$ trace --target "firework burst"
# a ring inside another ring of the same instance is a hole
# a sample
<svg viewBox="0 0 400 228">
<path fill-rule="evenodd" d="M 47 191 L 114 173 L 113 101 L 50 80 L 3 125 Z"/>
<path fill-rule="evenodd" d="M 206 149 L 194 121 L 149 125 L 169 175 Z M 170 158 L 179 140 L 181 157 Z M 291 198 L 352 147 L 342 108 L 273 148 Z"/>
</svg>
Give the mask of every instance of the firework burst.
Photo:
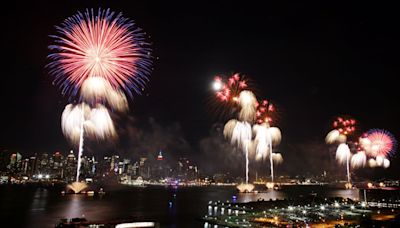
<svg viewBox="0 0 400 228">
<path fill-rule="evenodd" d="M 356 129 L 356 120 L 351 118 L 337 117 L 336 120 L 333 121 L 333 127 L 341 134 L 346 136 L 352 134 Z"/>
<path fill-rule="evenodd" d="M 108 10 L 98 10 L 97 14 L 92 10 L 88 10 L 83 14 L 79 12 L 71 17 L 67 18 L 61 25 L 56 27 L 58 34 L 50 37 L 54 38 L 54 44 L 48 46 L 52 53 L 47 57 L 52 61 L 46 66 L 50 69 L 50 73 L 55 77 L 54 84 L 59 86 L 63 94 L 67 94 L 73 96 L 77 95 L 83 83 L 87 78 L 96 76 L 101 77 L 108 81 L 114 89 L 121 90 L 132 96 L 132 90 L 140 94 L 144 87 L 150 73 L 152 60 L 151 55 L 151 49 L 149 43 L 145 40 L 145 35 L 140 28 L 136 27 L 133 21 L 123 17 L 121 13 L 117 14 Z"/>
<path fill-rule="evenodd" d="M 222 119 L 225 118 L 231 118 L 236 116 L 236 114 L 240 109 L 239 101 L 239 97 L 240 93 L 244 90 L 249 89 L 248 80 L 238 73 L 236 73 L 229 77 L 221 76 L 215 76 L 212 86 L 214 93 L 212 97 L 210 97 L 209 103 L 212 108 L 211 112 L 215 115 Z"/>
<path fill-rule="evenodd" d="M 216 97 L 222 102 L 234 103 L 238 101 L 240 92 L 248 88 L 248 84 L 246 80 L 240 74 L 236 73 L 230 77 L 226 80 L 224 80 L 222 76 L 216 76 L 214 80 L 213 87 L 213 88 L 216 92 Z"/>
<path fill-rule="evenodd" d="M 395 153 L 397 145 L 396 139 L 394 137 L 391 133 L 385 130 L 379 129 L 373 129 L 364 134 L 364 138 L 363 145 L 369 155 L 374 157 L 379 156 L 386 158 L 386 157 L 390 157 Z"/>
<path fill-rule="evenodd" d="M 258 124 L 267 123 L 269 126 L 273 120 L 273 118 L 272 118 L 275 112 L 275 107 L 272 103 L 267 100 L 262 100 L 261 102 L 257 102 L 256 107 L 257 107 L 256 114 L 256 121 Z"/>
</svg>

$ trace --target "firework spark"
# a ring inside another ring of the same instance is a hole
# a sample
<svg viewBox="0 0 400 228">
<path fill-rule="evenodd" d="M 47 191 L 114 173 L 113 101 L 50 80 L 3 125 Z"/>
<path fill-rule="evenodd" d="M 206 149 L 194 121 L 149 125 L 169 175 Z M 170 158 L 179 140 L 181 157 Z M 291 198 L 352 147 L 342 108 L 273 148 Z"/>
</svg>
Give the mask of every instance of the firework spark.
<svg viewBox="0 0 400 228">
<path fill-rule="evenodd" d="M 336 152 L 336 158 L 340 164 L 345 164 L 347 159 L 347 158 L 351 156 L 351 153 L 348 145 L 344 143 L 343 143 L 339 145 Z"/>
<path fill-rule="evenodd" d="M 273 161 L 277 164 L 279 164 L 283 162 L 283 158 L 281 154 L 282 153 L 272 153 L 272 157 Z"/>
<path fill-rule="evenodd" d="M 260 160 L 263 159 L 263 160 L 268 156 L 271 151 L 270 150 L 270 143 L 268 139 L 270 138 L 268 128 L 265 124 L 259 125 L 257 124 L 253 126 L 253 129 L 255 133 L 255 138 L 254 140 L 255 146 L 256 160 Z"/>
<path fill-rule="evenodd" d="M 351 154 L 350 149 L 348 145 L 344 143 L 342 143 L 338 146 L 336 154 L 336 158 L 340 164 L 346 164 L 347 178 L 348 183 L 349 185 L 351 180 L 350 175 L 350 160 Z"/>
<path fill-rule="evenodd" d="M 82 124 L 85 128 L 85 119 L 87 119 L 90 112 L 90 107 L 87 105 L 83 103 L 84 104 L 76 105 L 68 104 L 63 111 L 61 123 L 63 133 L 72 144 L 76 144 L 78 143 L 80 139 L 81 128 Z"/>
<path fill-rule="evenodd" d="M 94 105 L 98 103 L 106 104 L 110 106 L 114 110 L 121 112 L 128 110 L 128 105 L 126 97 L 121 91 L 113 89 L 110 83 L 101 77 L 89 77 L 83 82 L 81 89 L 81 99 L 85 102 L 89 104 Z"/>
<path fill-rule="evenodd" d="M 236 119 L 232 119 L 230 120 L 225 124 L 223 132 L 224 137 L 228 139 L 231 139 L 233 135 L 233 132 L 238 121 Z"/>
<path fill-rule="evenodd" d="M 133 21 L 123 17 L 121 13 L 116 14 L 108 9 L 104 10 L 98 9 L 97 14 L 92 10 L 88 10 L 83 14 L 79 12 L 71 17 L 67 18 L 61 25 L 56 27 L 58 35 L 50 36 L 55 39 L 54 44 L 48 47 L 53 52 L 48 56 L 51 61 L 47 66 L 50 70 L 50 72 L 55 78 L 54 83 L 59 86 L 63 94 L 68 94 L 74 96 L 78 94 L 80 88 L 86 79 L 94 76 L 101 77 L 108 81 L 114 89 L 121 90 L 132 96 L 131 89 L 140 94 L 144 87 L 151 70 L 151 49 L 149 43 L 145 40 L 145 35 L 140 28 L 136 27 Z"/>
<path fill-rule="evenodd" d="M 243 151 L 247 150 L 247 148 L 252 138 L 252 129 L 250 124 L 246 122 L 242 122 L 238 121 L 235 126 L 232 133 L 231 143 L 242 149 Z"/>
<path fill-rule="evenodd" d="M 98 104 L 96 108 L 91 109 L 87 104 L 81 103 L 83 104 L 74 105 L 70 104 L 66 106 L 62 115 L 62 119 L 61 123 L 63 132 L 65 136 L 69 139 L 71 143 L 75 145 L 79 143 L 82 131 L 84 131 L 84 134 L 90 137 L 101 139 L 105 139 L 111 137 L 116 137 L 115 129 L 111 118 L 109 114 L 107 109 L 102 105 Z"/>
<path fill-rule="evenodd" d="M 255 119 L 256 108 L 256 104 L 257 102 L 256 98 L 252 92 L 247 90 L 243 90 L 245 91 L 240 92 L 239 97 L 239 103 L 241 108 L 239 114 L 239 120 L 244 121 L 251 123 L 253 123 Z"/>
<path fill-rule="evenodd" d="M 331 144 L 332 144 L 338 141 L 338 139 L 340 135 L 339 131 L 335 129 L 331 131 L 327 134 L 327 135 L 325 139 L 326 143 Z"/>
<path fill-rule="evenodd" d="M 87 133 L 90 137 L 94 137 L 98 139 L 102 139 L 113 138 L 116 136 L 116 133 L 113 122 L 109 114 L 107 109 L 103 106 L 101 105 L 97 105 L 97 107 L 91 110 L 90 115 L 90 117 L 87 121 L 88 128 Z"/>
<path fill-rule="evenodd" d="M 245 152 L 246 160 L 246 184 L 248 184 L 249 176 L 249 147 L 251 142 L 252 136 L 252 129 L 250 124 L 246 122 L 237 122 L 234 129 L 233 130 L 231 141 L 232 144 L 235 144 Z"/>
<path fill-rule="evenodd" d="M 352 168 L 358 168 L 365 167 L 367 160 L 365 159 L 367 159 L 366 155 L 364 151 L 360 151 L 358 152 L 352 156 L 351 160 L 351 164 Z"/>
</svg>

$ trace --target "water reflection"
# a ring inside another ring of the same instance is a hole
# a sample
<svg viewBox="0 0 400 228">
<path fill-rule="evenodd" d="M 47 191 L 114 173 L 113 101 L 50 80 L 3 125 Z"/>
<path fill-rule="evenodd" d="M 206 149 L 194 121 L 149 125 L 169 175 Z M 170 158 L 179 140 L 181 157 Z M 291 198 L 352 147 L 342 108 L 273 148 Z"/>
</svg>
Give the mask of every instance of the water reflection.
<svg viewBox="0 0 400 228">
<path fill-rule="evenodd" d="M 278 200 L 283 199 L 287 196 L 286 195 L 284 192 L 275 190 L 273 189 L 269 189 L 265 192 L 257 193 L 239 193 L 238 196 L 237 202 L 242 203 L 243 203 L 254 201 L 259 201 Z"/>
<path fill-rule="evenodd" d="M 339 189 L 341 190 L 336 190 L 328 192 L 327 196 L 330 197 L 337 197 L 348 198 L 354 200 L 359 200 L 359 194 L 360 190 L 358 189 Z"/>
<path fill-rule="evenodd" d="M 82 207 L 83 200 L 82 199 L 83 195 L 79 194 L 71 194 L 70 196 L 69 194 L 69 199 L 68 203 L 64 212 L 65 217 L 68 218 L 85 217 L 83 208 Z"/>
<path fill-rule="evenodd" d="M 37 188 L 35 191 L 32 202 L 31 207 L 31 211 L 35 212 L 36 211 L 41 211 L 45 210 L 47 202 L 48 194 L 48 190 L 46 189 L 41 188 Z"/>
</svg>

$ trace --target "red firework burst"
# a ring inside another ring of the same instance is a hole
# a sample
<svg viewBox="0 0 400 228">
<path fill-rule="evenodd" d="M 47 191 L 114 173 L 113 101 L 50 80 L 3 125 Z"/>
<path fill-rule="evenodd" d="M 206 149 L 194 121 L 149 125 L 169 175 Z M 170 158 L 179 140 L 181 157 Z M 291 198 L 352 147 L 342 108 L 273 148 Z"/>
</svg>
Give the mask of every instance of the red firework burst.
<svg viewBox="0 0 400 228">
<path fill-rule="evenodd" d="M 131 95 L 131 88 L 140 94 L 143 89 L 148 76 L 151 70 L 151 52 L 150 45 L 146 42 L 145 35 L 140 28 L 137 28 L 133 22 L 109 10 L 103 10 L 99 9 L 97 15 L 92 11 L 86 10 L 84 15 L 80 12 L 64 21 L 61 26 L 56 27 L 59 34 L 51 37 L 55 39 L 55 44 L 48 47 L 53 52 L 48 57 L 53 61 L 47 65 L 50 69 L 50 73 L 55 76 L 55 84 L 59 85 L 63 94 L 67 94 L 76 95 L 84 81 L 89 77 L 95 76 L 105 78 L 115 89 L 120 89 Z"/>
<path fill-rule="evenodd" d="M 270 124 L 273 120 L 273 118 L 272 117 L 275 112 L 275 107 L 272 103 L 267 100 L 262 100 L 261 102 L 257 103 L 257 109 L 256 113 L 257 123 L 259 124 L 266 123 Z"/>
<path fill-rule="evenodd" d="M 336 118 L 338 119 L 334 120 L 333 125 L 334 128 L 340 132 L 338 133 L 345 135 L 349 135 L 353 133 L 356 129 L 355 124 L 356 126 L 356 120 L 351 118 L 347 119 L 343 117 L 338 117 Z"/>
<path fill-rule="evenodd" d="M 237 73 L 229 77 L 225 82 L 221 76 L 216 76 L 214 80 L 214 88 L 216 92 L 216 96 L 220 101 L 225 102 L 237 102 L 240 92 L 247 88 L 248 86 L 247 81 L 241 77 L 238 73 Z"/>
</svg>

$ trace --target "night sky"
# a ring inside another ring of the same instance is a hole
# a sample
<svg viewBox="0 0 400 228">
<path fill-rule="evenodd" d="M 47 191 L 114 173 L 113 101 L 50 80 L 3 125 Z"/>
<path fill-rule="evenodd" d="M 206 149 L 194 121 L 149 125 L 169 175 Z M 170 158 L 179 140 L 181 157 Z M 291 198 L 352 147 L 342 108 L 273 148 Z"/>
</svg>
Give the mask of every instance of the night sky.
<svg viewBox="0 0 400 228">
<path fill-rule="evenodd" d="M 350 115 L 358 120 L 360 133 L 374 127 L 388 129 L 400 140 L 400 125 L 399 86 L 395 80 L 400 75 L 399 58 L 400 49 L 399 16 L 396 6 L 373 3 L 322 5 L 313 3 L 305 4 L 296 3 L 277 5 L 276 1 L 262 4 L 248 1 L 233 3 L 227 1 L 174 3 L 170 1 L 160 3 L 140 1 L 64 1 L 31 1 L 3 9 L 2 52 L 4 64 L 1 75 L 1 123 L 0 148 L 17 151 L 25 156 L 37 152 L 68 151 L 70 146 L 62 135 L 60 124 L 61 113 L 68 101 L 52 83 L 52 79 L 45 67 L 49 51 L 46 47 L 52 42 L 48 35 L 56 33 L 54 26 L 59 24 L 66 18 L 87 8 L 110 8 L 133 20 L 150 36 L 155 58 L 153 71 L 145 93 L 131 100 L 129 117 L 118 117 L 117 124 L 123 128 L 129 123 L 138 131 L 156 138 L 168 134 L 177 135 L 178 140 L 172 136 L 171 141 L 183 142 L 186 146 L 179 149 L 200 163 L 210 157 L 210 152 L 204 149 L 220 123 L 226 121 L 217 118 L 210 111 L 211 82 L 216 74 L 242 73 L 253 81 L 260 97 L 271 99 L 279 109 L 277 124 L 282 130 L 283 140 L 279 149 L 283 154 L 285 160 L 280 171 L 291 173 L 305 169 L 318 173 L 324 164 L 318 160 L 329 156 L 323 141 L 333 118 L 342 114 Z M 376 170 L 377 173 L 399 177 L 400 156 L 394 156 L 389 170 Z M 118 148 L 127 152 L 136 151 L 129 135 L 121 136 Z M 156 134 L 147 129 L 149 125 L 162 131 Z M 161 142 L 158 146 L 165 150 L 175 148 L 166 146 Z M 223 150 L 212 152 L 222 154 Z"/>
</svg>

